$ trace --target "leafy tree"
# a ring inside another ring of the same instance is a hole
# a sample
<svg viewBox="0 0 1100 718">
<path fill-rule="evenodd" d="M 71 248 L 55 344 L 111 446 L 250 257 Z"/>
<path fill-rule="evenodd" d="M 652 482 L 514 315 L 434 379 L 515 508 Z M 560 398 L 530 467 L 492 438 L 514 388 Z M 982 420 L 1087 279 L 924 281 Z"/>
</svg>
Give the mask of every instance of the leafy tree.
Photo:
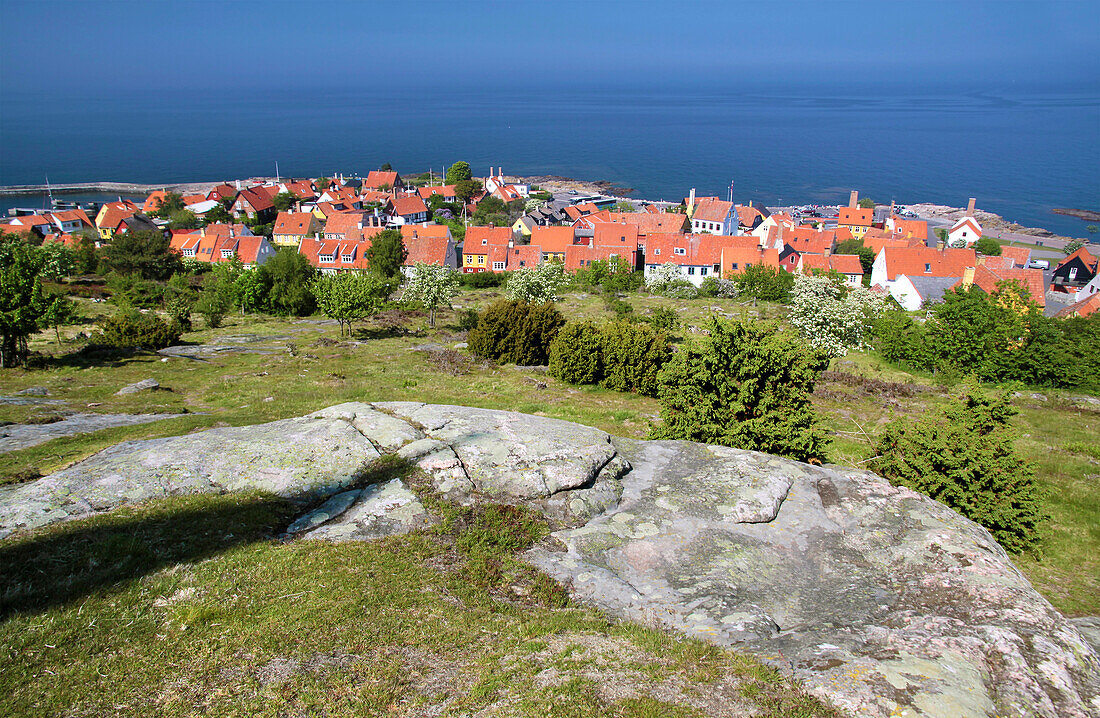
<svg viewBox="0 0 1100 718">
<path fill-rule="evenodd" d="M 1000 256 L 1002 252 L 1001 245 L 994 238 L 987 236 L 982 236 L 973 246 L 974 250 L 986 256 Z"/>
<path fill-rule="evenodd" d="M 59 327 L 64 324 L 68 324 L 76 317 L 75 304 L 63 294 L 53 294 L 48 297 L 47 308 L 40 321 L 41 326 L 54 328 L 56 341 L 59 350 L 61 346 L 61 341 Z"/>
<path fill-rule="evenodd" d="M 454 269 L 444 266 L 417 262 L 404 292 L 404 298 L 421 302 L 428 309 L 430 325 L 435 327 L 435 313 L 437 308 L 444 306 L 450 306 L 450 299 L 458 293 L 460 284 L 458 274 Z"/>
<path fill-rule="evenodd" d="M 470 165 L 464 161 L 459 161 L 454 163 L 447 169 L 446 176 L 446 185 L 455 185 L 461 182 L 467 182 L 473 179 Z"/>
<path fill-rule="evenodd" d="M 27 352 L 27 338 L 39 329 L 41 317 L 47 309 L 50 300 L 42 289 L 40 279 L 43 263 L 43 257 L 38 249 L 22 241 L 13 235 L 0 235 L 0 367 L 9 368 L 26 362 Z"/>
<path fill-rule="evenodd" d="M 321 177 L 314 181 L 316 188 L 320 191 L 324 191 L 332 185 L 332 180 L 328 177 Z"/>
<path fill-rule="evenodd" d="M 1063 251 L 1067 257 L 1072 254 L 1084 246 L 1086 242 L 1082 239 L 1074 239 L 1069 241 L 1063 246 Z"/>
<path fill-rule="evenodd" d="M 76 267 L 76 260 L 75 253 L 67 246 L 59 242 L 45 242 L 41 247 L 44 265 L 42 271 L 44 277 L 55 280 L 71 275 Z"/>
<path fill-rule="evenodd" d="M 481 225 L 494 224 L 501 226 L 508 224 L 507 220 L 503 221 L 492 221 L 495 219 L 508 216 L 508 206 L 504 201 L 497 197 L 489 195 L 480 201 L 471 220 L 473 224 Z"/>
<path fill-rule="evenodd" d="M 298 203 L 298 197 L 292 193 L 286 192 L 281 192 L 272 197 L 272 202 L 276 211 L 283 212 L 291 210 Z"/>
<path fill-rule="evenodd" d="M 614 206 L 614 211 L 621 213 L 631 213 L 636 211 L 634 204 L 626 200 L 619 200 Z"/>
<path fill-rule="evenodd" d="M 947 229 L 943 228 L 936 228 L 934 231 L 940 242 L 947 243 L 948 233 Z"/>
<path fill-rule="evenodd" d="M 672 262 L 663 264 L 651 271 L 650 275 L 644 278 L 646 287 L 651 293 L 677 298 L 691 298 L 697 294 L 696 288 L 683 277 L 679 265 Z"/>
<path fill-rule="evenodd" d="M 278 315 L 305 316 L 312 314 L 316 306 L 312 290 L 312 282 L 316 271 L 306 257 L 291 248 L 280 248 L 272 258 L 258 268 L 268 279 L 270 287 L 268 294 L 268 307 L 271 312 Z"/>
<path fill-rule="evenodd" d="M 791 291 L 794 285 L 794 275 L 783 270 L 761 264 L 757 264 L 744 270 L 735 280 L 739 295 L 754 297 L 761 300 L 779 302 L 784 303 L 790 301 Z"/>
<path fill-rule="evenodd" d="M 378 171 L 386 172 L 393 171 L 391 163 L 387 162 L 382 164 Z"/>
<path fill-rule="evenodd" d="M 321 275 L 314 281 L 313 290 L 318 306 L 326 316 L 339 322 L 342 338 L 345 334 L 345 326 L 350 334 L 352 322 L 366 318 L 378 310 L 388 293 L 389 285 L 383 278 L 373 273 L 353 272 L 344 272 L 332 275 Z"/>
<path fill-rule="evenodd" d="M 872 199 L 868 198 L 863 198 L 858 201 L 858 206 L 863 209 L 872 209 L 875 207 L 875 203 Z"/>
<path fill-rule="evenodd" d="M 557 293 L 568 281 L 564 273 L 564 268 L 561 263 L 552 261 L 543 263 L 533 268 L 520 268 L 511 273 L 505 285 L 505 289 L 511 299 L 536 304 L 557 301 Z"/>
<path fill-rule="evenodd" d="M 205 212 L 203 219 L 205 224 L 224 223 L 231 223 L 233 220 L 232 215 L 220 204 Z"/>
<path fill-rule="evenodd" d="M 795 278 L 792 294 L 792 307 L 789 319 L 791 325 L 797 329 L 809 344 L 823 351 L 831 357 L 842 357 L 852 349 L 863 349 L 868 347 L 872 333 L 873 322 L 886 308 L 882 298 L 863 287 L 846 288 L 841 280 L 825 275 L 812 276 L 800 275 Z"/>
<path fill-rule="evenodd" d="M 235 295 L 242 312 L 257 312 L 266 306 L 271 286 L 270 275 L 257 269 L 242 271 L 236 278 L 234 282 Z"/>
<path fill-rule="evenodd" d="M 234 278 L 227 272 L 211 272 L 204 277 L 203 290 L 194 306 L 194 310 L 202 316 L 207 328 L 216 328 L 220 326 L 225 316 L 232 310 L 235 291 Z"/>
<path fill-rule="evenodd" d="M 365 253 L 369 268 L 374 272 L 385 278 L 392 278 L 398 275 L 407 257 L 407 253 L 400 231 L 388 228 L 372 239 L 371 245 Z"/>
<path fill-rule="evenodd" d="M 165 280 L 181 268 L 180 257 L 171 250 L 168 238 L 158 231 L 139 231 L 117 234 L 104 248 L 102 252 L 103 263 L 108 270 L 128 275 L 138 275 L 146 279 Z"/>
<path fill-rule="evenodd" d="M 195 310 L 196 293 L 192 288 L 185 274 L 179 273 L 174 275 L 167 283 L 164 296 L 166 312 L 182 331 L 190 331 L 192 327 L 191 313 Z"/>
<path fill-rule="evenodd" d="M 161 219 L 170 219 L 175 213 L 185 209 L 185 205 L 182 197 L 179 193 L 169 192 L 158 206 L 154 214 Z"/>
<path fill-rule="evenodd" d="M 469 203 L 472 198 L 484 189 L 481 183 L 472 179 L 465 179 L 454 183 L 456 197 L 464 204 Z M 452 184 L 449 180 L 447 184 Z"/>
<path fill-rule="evenodd" d="M 480 356 L 506 363 L 521 365 L 544 365 L 548 362 L 550 345 L 565 321 L 553 303 L 533 304 L 516 300 L 500 299 L 488 308 L 479 318 L 477 326 L 468 332 L 468 344 L 471 351 Z"/>
<path fill-rule="evenodd" d="M 74 252 L 75 271 L 81 274 L 88 274 L 93 273 L 97 270 L 99 262 L 99 255 L 95 244 L 98 238 L 91 231 L 83 233 L 80 233 L 76 248 Z"/>
<path fill-rule="evenodd" d="M 689 440 L 778 454 L 803 461 L 822 461 L 828 440 L 818 422 L 809 398 L 819 373 L 828 366 L 826 354 L 807 345 L 797 334 L 781 331 L 773 322 L 734 322 L 712 318 L 709 324 L 709 337 L 681 348 L 660 372 L 658 394 L 663 422 L 651 430 L 651 438 Z"/>
<path fill-rule="evenodd" d="M 202 222 L 195 214 L 185 208 L 172 213 L 170 220 L 168 225 L 169 229 L 177 230 L 184 229 L 196 229 L 202 226 Z"/>
<path fill-rule="evenodd" d="M 1043 536 L 1043 525 L 1046 518 L 1033 468 L 1014 449 L 1016 436 L 1008 420 L 1018 412 L 1011 406 L 1007 392 L 993 399 L 974 387 L 970 389 L 942 410 L 913 421 L 896 422 L 888 425 L 874 446 L 875 459 L 870 464 L 872 469 L 895 484 L 907 486 L 943 503 L 987 528 L 1008 551 L 1018 552 L 1037 548 Z"/>
</svg>

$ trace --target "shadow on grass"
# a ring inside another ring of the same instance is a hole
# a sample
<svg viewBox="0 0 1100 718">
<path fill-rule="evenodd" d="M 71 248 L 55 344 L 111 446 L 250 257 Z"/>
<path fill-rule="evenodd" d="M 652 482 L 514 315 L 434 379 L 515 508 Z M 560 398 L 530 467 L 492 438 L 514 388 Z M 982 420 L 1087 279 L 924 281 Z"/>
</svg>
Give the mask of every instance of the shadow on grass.
<svg viewBox="0 0 1100 718">
<path fill-rule="evenodd" d="M 0 542 L 0 566 L 4 566 L 0 580 L 0 620 L 16 612 L 38 612 L 178 563 L 196 562 L 238 546 L 274 537 L 299 510 L 292 501 L 269 495 L 247 494 L 181 496 L 159 500 L 135 507 L 123 507 L 102 515 L 56 525 Z"/>
</svg>

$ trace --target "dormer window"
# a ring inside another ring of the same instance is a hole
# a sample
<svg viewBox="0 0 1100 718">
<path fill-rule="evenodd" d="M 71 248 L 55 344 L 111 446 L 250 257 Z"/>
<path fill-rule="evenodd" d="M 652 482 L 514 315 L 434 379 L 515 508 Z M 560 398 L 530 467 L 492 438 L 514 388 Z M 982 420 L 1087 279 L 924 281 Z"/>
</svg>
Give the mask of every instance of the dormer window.
<svg viewBox="0 0 1100 718">
<path fill-rule="evenodd" d="M 655 256 L 659 256 L 661 253 L 661 249 L 659 248 L 655 248 L 654 250 L 654 254 Z"/>
<path fill-rule="evenodd" d="M 354 254 L 341 254 L 341 261 L 345 263 L 350 263 L 354 261 Z"/>
<path fill-rule="evenodd" d="M 329 263 L 334 262 L 335 254 L 319 254 L 319 261 Z"/>
<path fill-rule="evenodd" d="M 233 250 L 229 249 L 224 249 L 220 252 L 223 259 L 231 259 L 234 253 Z"/>
<path fill-rule="evenodd" d="M 192 249 L 184 249 L 182 254 L 186 257 L 195 257 L 195 251 L 192 247 Z"/>
<path fill-rule="evenodd" d="M 676 255 L 686 255 L 686 248 L 677 247 L 673 249 Z"/>
</svg>

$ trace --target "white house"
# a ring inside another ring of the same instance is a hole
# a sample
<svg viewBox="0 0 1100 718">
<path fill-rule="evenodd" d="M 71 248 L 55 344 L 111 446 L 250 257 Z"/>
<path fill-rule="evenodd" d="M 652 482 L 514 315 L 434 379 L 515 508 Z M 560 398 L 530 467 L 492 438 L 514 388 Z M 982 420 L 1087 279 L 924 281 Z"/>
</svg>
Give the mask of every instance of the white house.
<svg viewBox="0 0 1100 718">
<path fill-rule="evenodd" d="M 975 198 L 970 198 L 965 215 L 956 222 L 948 232 L 947 247 L 970 247 L 982 237 L 982 228 L 975 218 Z"/>
<path fill-rule="evenodd" d="M 1100 271 L 1089 282 L 1081 287 L 1081 289 L 1076 292 L 1074 302 L 1080 302 L 1099 292 L 1100 292 Z"/>
<path fill-rule="evenodd" d="M 738 217 L 734 203 L 711 198 L 702 198 L 697 203 L 691 218 L 692 233 L 697 234 L 730 235 L 739 235 Z"/>
<path fill-rule="evenodd" d="M 928 277 L 899 275 L 889 288 L 890 295 L 894 298 L 903 309 L 911 311 L 920 309 L 928 303 L 940 301 L 946 291 L 960 281 L 958 277 Z"/>
</svg>

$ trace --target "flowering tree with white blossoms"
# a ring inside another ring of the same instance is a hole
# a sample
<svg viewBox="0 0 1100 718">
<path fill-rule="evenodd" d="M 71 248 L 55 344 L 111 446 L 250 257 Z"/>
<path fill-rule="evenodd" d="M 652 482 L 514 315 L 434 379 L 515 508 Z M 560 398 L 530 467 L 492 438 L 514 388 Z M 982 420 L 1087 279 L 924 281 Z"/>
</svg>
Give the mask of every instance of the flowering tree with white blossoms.
<svg viewBox="0 0 1100 718">
<path fill-rule="evenodd" d="M 870 342 L 873 321 L 885 311 L 885 303 L 882 297 L 861 286 L 850 288 L 834 277 L 822 275 L 812 276 L 799 275 L 795 279 L 792 295 L 792 308 L 789 321 L 813 347 L 823 349 L 832 357 L 845 356 L 849 350 L 866 348 Z"/>
<path fill-rule="evenodd" d="M 671 262 L 661 265 L 653 270 L 646 279 L 646 287 L 652 291 L 659 292 L 668 285 L 682 280 L 681 271 L 679 265 Z"/>
<path fill-rule="evenodd" d="M 505 288 L 511 299 L 536 304 L 557 301 L 557 291 L 568 282 L 564 272 L 564 266 L 559 262 L 551 261 L 540 264 L 534 268 L 522 268 L 512 272 L 506 284 Z"/>
<path fill-rule="evenodd" d="M 429 312 L 430 326 L 435 326 L 435 310 L 442 306 L 450 307 L 450 299 L 459 292 L 459 279 L 457 271 L 446 266 L 417 262 L 403 293 L 403 298 L 421 302 Z"/>
</svg>

